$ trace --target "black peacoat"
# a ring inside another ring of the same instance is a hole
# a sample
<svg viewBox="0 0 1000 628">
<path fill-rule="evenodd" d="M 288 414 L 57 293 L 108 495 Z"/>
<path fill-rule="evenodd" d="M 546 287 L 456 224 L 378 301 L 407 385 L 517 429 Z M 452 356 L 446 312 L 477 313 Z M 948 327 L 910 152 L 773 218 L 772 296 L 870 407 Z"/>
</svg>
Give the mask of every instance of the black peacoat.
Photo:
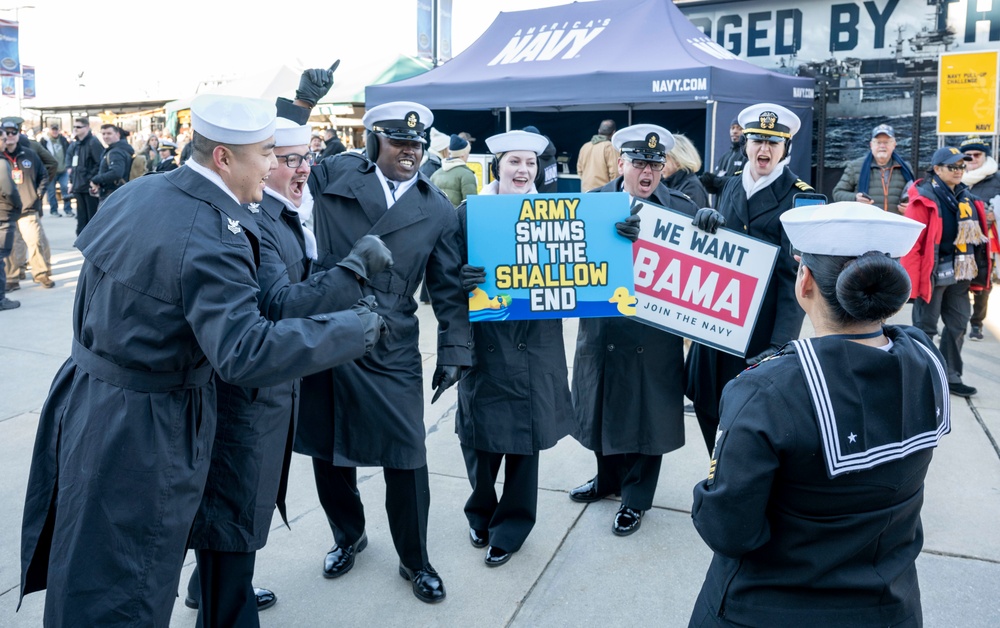
<svg viewBox="0 0 1000 628">
<path fill-rule="evenodd" d="M 577 422 L 575 438 L 587 448 L 605 455 L 633 453 L 660 455 L 682 447 L 684 443 L 683 397 L 685 388 L 683 361 L 683 339 L 676 335 L 626 318 L 580 319 L 574 365 L 572 390 Z M 654 190 L 649 200 L 653 203 L 693 216 L 698 207 L 683 194 L 669 189 L 660 183 Z M 622 177 L 618 177 L 594 192 L 616 192 L 621 190 Z"/>
<path fill-rule="evenodd" d="M 204 494 L 192 532 L 190 548 L 229 552 L 252 552 L 265 546 L 276 503 L 283 520 L 287 521 L 283 499 L 291 448 L 298 403 L 299 379 L 264 388 L 245 388 L 217 378 L 218 418 L 211 464 Z M 309 278 L 310 259 L 306 257 L 303 231 L 297 214 L 286 208 L 281 201 L 266 193 L 263 202 L 249 206 L 260 228 L 260 262 L 257 273 L 260 290 L 259 304 L 262 314 L 273 320 L 348 309 L 362 297 L 360 284 L 352 271 L 337 267 Z"/>
<path fill-rule="evenodd" d="M 473 365 L 463 373 L 458 392 L 459 404 L 456 416 L 456 432 L 462 445 L 482 451 L 521 455 L 531 455 L 553 446 L 573 430 L 573 416 L 561 320 L 484 322 L 472 324 L 473 344 Z M 460 248 L 464 264 L 467 260 L 466 207 L 464 201 L 458 208 L 460 226 Z"/>
<path fill-rule="evenodd" d="M 371 279 L 364 291 L 377 297 L 378 311 L 388 326 L 388 335 L 364 358 L 305 379 L 295 448 L 297 452 L 330 461 L 339 466 L 379 466 L 397 469 L 415 469 L 427 464 L 424 441 L 422 359 L 418 346 L 417 302 L 412 297 L 422 277 L 427 284 L 438 325 L 438 365 L 471 365 L 467 296 L 461 289 L 460 275 L 461 257 L 458 247 L 458 219 L 453 205 L 423 175 L 389 208 L 374 164 L 358 153 L 342 153 L 314 165 L 308 181 L 315 201 L 314 218 L 320 268 L 331 268 L 349 253 L 357 240 L 368 233 L 378 235 L 393 254 L 394 266 Z"/>
<path fill-rule="evenodd" d="M 798 265 L 791 253 L 790 243 L 779 219 L 781 214 L 791 208 L 795 193 L 814 191 L 786 167 L 782 174 L 770 184 L 757 192 L 748 200 L 740 175 L 729 179 L 717 205 L 718 210 L 726 218 L 726 227 L 770 243 L 779 247 L 778 255 L 771 279 L 763 298 L 756 324 L 752 333 L 745 358 L 726 353 L 697 343 L 692 346 L 687 359 L 688 385 L 687 396 L 700 411 L 713 417 L 718 418 L 718 401 L 726 384 L 747 367 L 746 359 L 758 355 L 771 345 L 781 346 L 799 336 L 804 314 L 795 297 L 794 289 Z"/>
<path fill-rule="evenodd" d="M 327 314 L 272 323 L 259 316 L 256 274 L 260 232 L 251 214 L 223 190 L 190 167 L 163 175 L 139 179 L 112 196 L 75 243 L 84 256 L 74 307 L 72 355 L 59 370 L 41 412 L 30 471 L 21 537 L 21 595 L 47 588 L 45 625 L 167 625 L 174 602 L 186 544 L 205 484 L 216 425 L 215 372 L 228 381 L 246 387 L 268 386 L 362 356 L 365 350 L 363 326 L 355 313 Z"/>
</svg>

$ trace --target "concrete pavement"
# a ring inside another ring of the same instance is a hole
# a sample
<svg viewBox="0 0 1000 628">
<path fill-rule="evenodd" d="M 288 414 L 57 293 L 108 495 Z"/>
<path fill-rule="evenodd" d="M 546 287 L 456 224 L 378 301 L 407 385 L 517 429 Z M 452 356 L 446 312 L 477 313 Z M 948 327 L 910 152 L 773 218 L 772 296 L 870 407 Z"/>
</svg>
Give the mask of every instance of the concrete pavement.
<svg viewBox="0 0 1000 628">
<path fill-rule="evenodd" d="M 256 584 L 274 589 L 279 603 L 260 615 L 263 626 L 608 626 L 640 622 L 665 626 L 685 626 L 711 556 L 690 522 L 691 489 L 707 472 L 708 460 L 694 416 L 687 417 L 687 446 L 664 457 L 654 509 L 647 514 L 637 535 L 616 538 L 609 529 L 619 502 L 611 499 L 585 506 L 568 500 L 567 492 L 595 474 L 594 456 L 568 437 L 541 457 L 538 523 L 522 549 L 504 566 L 493 570 L 483 565 L 483 551 L 470 546 L 462 507 L 470 489 L 454 429 L 455 393 L 450 390 L 432 407 L 426 392 L 425 417 L 432 498 L 429 531 L 429 556 L 445 581 L 449 598 L 435 607 L 418 601 L 400 575 L 384 512 L 384 485 L 380 469 L 359 469 L 360 488 L 367 509 L 369 544 L 351 573 L 334 581 L 321 577 L 322 560 L 333 540 L 316 497 L 308 458 L 295 456 L 288 498 L 291 531 L 276 516 L 268 546 L 258 553 Z M 1000 533 L 996 532 L 1000 514 L 1000 358 L 1000 302 L 987 323 L 986 340 L 965 344 L 966 381 L 980 390 L 970 402 L 953 396 L 953 430 L 937 451 L 928 476 L 924 509 L 925 547 L 918 561 L 926 626 L 988 627 L 1000 625 Z M 46 290 L 28 280 L 10 296 L 23 302 L 20 309 L 0 313 L 0 363 L 6 365 L 0 383 L 0 498 L 9 505 L 0 512 L 0 626 L 41 626 L 44 593 L 29 595 L 17 615 L 20 523 L 32 446 L 39 413 L 55 371 L 70 353 L 72 303 L 81 257 L 72 245 L 75 220 L 45 217 L 44 225 L 52 245 L 56 289 Z M 434 322 L 429 307 L 420 306 L 421 342 L 427 382 L 435 365 Z M 170 626 L 194 626 L 195 614 L 178 599 Z M 575 321 L 566 321 L 565 334 L 570 361 L 576 333 Z M 190 553 L 181 577 L 182 589 L 194 564 Z M 910 322 L 907 307 L 894 322 Z"/>
</svg>

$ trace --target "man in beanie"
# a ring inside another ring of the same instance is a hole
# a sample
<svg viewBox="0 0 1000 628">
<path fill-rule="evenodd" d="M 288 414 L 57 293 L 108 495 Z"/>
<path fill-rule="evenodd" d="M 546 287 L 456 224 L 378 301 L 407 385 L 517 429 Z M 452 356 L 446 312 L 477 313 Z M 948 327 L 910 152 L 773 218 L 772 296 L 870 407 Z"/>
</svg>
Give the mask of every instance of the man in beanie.
<svg viewBox="0 0 1000 628">
<path fill-rule="evenodd" d="M 431 182 L 442 191 L 456 208 L 469 196 L 477 194 L 477 180 L 473 171 L 466 165 L 471 149 L 470 144 L 463 138 L 458 135 L 452 135 L 448 149 L 449 156 L 445 159 L 440 170 L 436 171 L 430 178 Z"/>
<path fill-rule="evenodd" d="M 967 163 L 966 171 L 961 182 L 969 187 L 969 191 L 984 202 L 986 213 L 989 242 L 988 253 L 991 258 L 1000 250 L 1000 245 L 994 212 L 1000 210 L 1000 177 L 996 160 L 990 155 L 990 147 L 982 137 L 971 136 L 961 143 L 960 150 L 972 159 Z M 983 340 L 983 325 L 987 312 L 989 294 L 991 290 L 991 286 L 972 285 L 973 301 L 969 338 L 975 340 Z"/>
<path fill-rule="evenodd" d="M 951 394 L 968 398 L 976 394 L 978 389 L 963 382 L 963 363 L 961 351 L 970 317 L 969 289 L 972 284 L 988 289 L 990 282 L 991 261 L 985 250 L 988 245 L 986 212 L 983 202 L 971 194 L 962 180 L 971 157 L 953 147 L 941 147 L 933 153 L 927 177 L 916 181 L 910 189 L 906 216 L 926 225 L 912 249 L 901 261 L 910 278 L 913 324 L 933 339 L 938 333 L 938 322 L 943 323 L 939 344 Z"/>
<path fill-rule="evenodd" d="M 729 150 L 720 157 L 715 168 L 712 172 L 706 172 L 701 175 L 700 180 L 706 191 L 712 195 L 719 195 L 725 186 L 727 179 L 743 169 L 745 158 L 742 140 L 743 130 L 738 118 L 734 118 L 730 125 L 730 133 L 731 145 Z"/>
<path fill-rule="evenodd" d="M 72 353 L 57 374 L 40 415 L 28 483 L 21 537 L 21 596 L 47 588 L 44 623 L 48 626 L 168 626 L 190 530 L 204 490 L 216 428 L 216 376 L 241 387 L 266 387 L 361 357 L 377 343 L 381 319 L 363 302 L 348 311 L 270 322 L 259 314 L 256 270 L 261 232 L 245 203 L 260 202 L 268 174 L 274 169 L 275 106 L 260 100 L 217 95 L 199 95 L 192 103 L 194 154 L 187 166 L 161 176 L 141 178 L 112 197 L 75 242 L 84 258 L 77 288 Z"/>
<path fill-rule="evenodd" d="M 557 193 L 558 183 L 558 165 L 556 157 L 556 147 L 549 137 L 542 134 L 537 127 L 529 125 L 524 127 L 523 131 L 540 135 L 546 139 L 547 145 L 545 149 L 538 157 L 538 170 L 535 180 L 535 185 L 538 193 L 549 194 Z"/>
<path fill-rule="evenodd" d="M 391 332 L 387 344 L 364 358 L 303 381 L 303 395 L 295 451 L 312 456 L 318 496 L 328 518 L 335 543 L 324 559 L 323 577 L 338 578 L 352 570 L 356 557 L 367 545 L 364 508 L 358 486 L 357 467 L 382 466 L 386 487 L 385 505 L 391 534 L 400 563 L 398 573 L 411 583 L 413 594 L 422 601 L 435 604 L 446 597 L 444 582 L 430 563 L 426 544 L 430 497 L 423 417 L 423 360 L 418 345 L 418 327 L 414 294 L 423 276 L 438 323 L 437 363 L 430 387 L 439 393 L 458 382 L 462 367 L 471 365 L 468 299 L 458 272 L 462 258 L 458 245 L 458 216 L 450 202 L 419 170 L 433 113 L 418 102 L 397 101 L 370 108 L 362 119 L 367 131 L 365 153 L 343 153 L 312 168 L 307 184 L 315 199 L 314 219 L 320 268 L 329 268 L 332 260 L 340 260 L 363 234 L 378 235 L 392 252 L 394 267 L 370 278 L 365 294 L 373 294 Z M 318 76 L 319 70 L 305 71 L 294 102 L 279 98 L 279 114 L 304 124 L 313 106 L 333 85 Z"/>
<path fill-rule="evenodd" d="M 869 145 L 870 151 L 864 156 L 849 163 L 832 194 L 834 202 L 855 201 L 875 205 L 885 211 L 904 213 L 908 199 L 904 191 L 908 183 L 912 182 L 914 178 L 910 165 L 895 153 L 896 141 L 893 127 L 886 124 L 880 124 L 873 129 Z"/>
<path fill-rule="evenodd" d="M 618 176 L 618 169 L 619 153 L 609 141 L 616 131 L 616 124 L 614 120 L 608 119 L 601 122 L 597 134 L 588 142 L 580 148 L 577 163 L 577 172 L 581 180 L 581 191 L 586 192 L 603 187 Z"/>
<path fill-rule="evenodd" d="M 438 170 L 441 168 L 443 161 L 448 155 L 448 149 L 450 142 L 450 136 L 431 127 L 430 132 L 430 143 L 423 162 L 420 167 L 420 172 L 425 176 L 429 178 Z"/>
</svg>

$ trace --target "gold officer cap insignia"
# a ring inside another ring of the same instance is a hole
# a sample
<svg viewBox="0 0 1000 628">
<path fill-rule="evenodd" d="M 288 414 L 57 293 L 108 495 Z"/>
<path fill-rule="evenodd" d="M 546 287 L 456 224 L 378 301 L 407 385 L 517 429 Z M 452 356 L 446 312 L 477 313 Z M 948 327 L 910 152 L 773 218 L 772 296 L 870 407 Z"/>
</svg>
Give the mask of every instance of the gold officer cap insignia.
<svg viewBox="0 0 1000 628">
<path fill-rule="evenodd" d="M 418 116 L 415 112 L 411 112 L 407 114 L 406 121 L 407 126 L 411 128 L 415 128 L 420 120 Z"/>
<path fill-rule="evenodd" d="M 658 146 L 659 138 L 656 133 L 650 133 L 647 137 L 647 144 L 649 148 L 654 149 Z"/>
<path fill-rule="evenodd" d="M 778 117 L 776 113 L 769 111 L 764 111 L 759 117 L 759 121 L 761 129 L 774 129 L 776 123 L 778 119 Z"/>
</svg>

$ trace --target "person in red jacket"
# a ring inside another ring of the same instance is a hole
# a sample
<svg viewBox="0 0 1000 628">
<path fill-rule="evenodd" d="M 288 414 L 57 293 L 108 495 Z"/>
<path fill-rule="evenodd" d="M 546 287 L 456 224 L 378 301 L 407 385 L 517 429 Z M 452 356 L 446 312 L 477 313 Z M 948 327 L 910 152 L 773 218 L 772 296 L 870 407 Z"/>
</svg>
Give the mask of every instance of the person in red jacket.
<svg viewBox="0 0 1000 628">
<path fill-rule="evenodd" d="M 943 323 L 939 347 L 944 359 L 951 394 L 969 398 L 978 392 L 975 388 L 963 383 L 961 350 L 971 314 L 969 296 L 970 284 L 989 286 L 991 263 L 985 247 L 987 226 L 985 209 L 982 201 L 972 195 L 961 181 L 970 157 L 953 147 L 943 147 L 936 150 L 931 159 L 932 167 L 927 177 L 916 181 L 909 191 L 909 202 L 905 215 L 926 225 L 912 250 L 901 261 L 910 278 L 913 303 L 913 324 L 933 339 L 940 319 Z"/>
</svg>

